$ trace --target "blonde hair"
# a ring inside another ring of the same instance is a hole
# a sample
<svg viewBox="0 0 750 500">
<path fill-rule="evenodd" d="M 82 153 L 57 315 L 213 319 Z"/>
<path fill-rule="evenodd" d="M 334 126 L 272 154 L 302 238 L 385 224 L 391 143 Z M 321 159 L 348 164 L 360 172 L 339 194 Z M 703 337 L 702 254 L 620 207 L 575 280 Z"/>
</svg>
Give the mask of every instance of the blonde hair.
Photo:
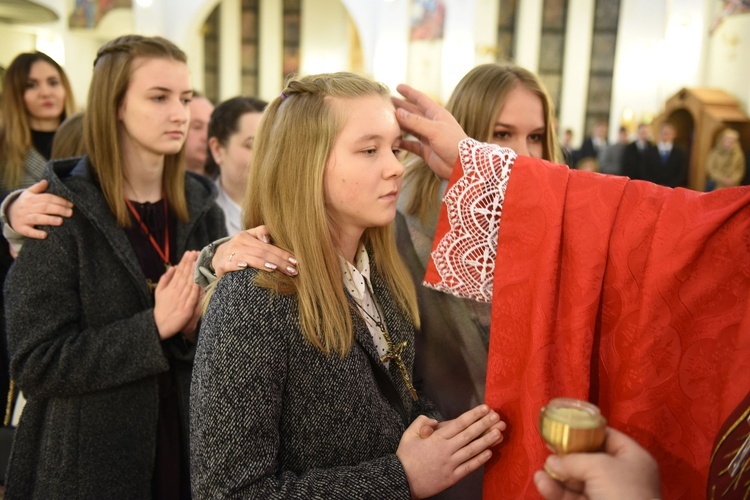
<svg viewBox="0 0 750 500">
<path fill-rule="evenodd" d="M 474 68 L 465 75 L 455 88 L 447 104 L 446 108 L 456 119 L 468 136 L 483 142 L 491 142 L 496 117 L 511 91 L 520 86 L 537 95 L 542 102 L 545 122 L 542 159 L 561 163 L 563 156 L 553 127 L 554 119 L 554 105 L 542 83 L 534 73 L 513 64 L 484 64 Z M 438 193 L 441 181 L 425 163 L 421 158 L 415 156 L 408 159 L 405 177 L 414 186 L 406 207 L 406 213 L 418 217 L 424 224 L 429 214 L 436 212 L 440 205 Z"/>
<path fill-rule="evenodd" d="M 70 116 L 63 121 L 58 128 L 55 134 L 52 144 L 50 159 L 57 159 L 84 156 L 85 152 L 83 136 L 83 120 L 84 116 L 83 112 L 79 112 Z"/>
<path fill-rule="evenodd" d="M 574 168 L 577 170 L 587 171 L 594 172 L 600 172 L 600 168 L 599 163 L 597 159 L 593 157 L 584 157 L 577 162 Z"/>
<path fill-rule="evenodd" d="M 1 114 L 3 118 L 2 130 L 0 130 L 0 161 L 3 165 L 2 180 L 6 189 L 14 189 L 19 188 L 24 176 L 24 161 L 28 151 L 32 147 L 31 132 L 24 96 L 32 66 L 37 62 L 41 61 L 53 66 L 59 75 L 61 83 L 65 91 L 65 103 L 64 110 L 60 118 L 61 122 L 75 110 L 75 101 L 68 78 L 61 66 L 53 59 L 43 52 L 20 53 L 11 63 L 3 76 Z"/>
<path fill-rule="evenodd" d="M 279 247 L 289 250 L 298 259 L 299 276 L 292 278 L 280 273 L 260 273 L 255 283 L 281 294 L 294 294 L 298 297 L 300 326 L 306 339 L 323 352 L 344 355 L 350 350 L 353 340 L 353 328 L 350 305 L 343 287 L 343 278 L 336 246 L 337 230 L 326 205 L 324 191 L 324 171 L 335 141 L 345 123 L 345 115 L 335 101 L 377 95 L 388 100 L 389 92 L 385 86 L 362 76 L 344 72 L 295 78 L 288 82 L 281 95 L 271 102 L 265 110 L 254 144 L 253 168 L 249 176 L 244 209 L 244 227 L 254 227 L 264 223 Z M 418 327 L 419 321 L 415 288 L 408 271 L 397 252 L 392 226 L 367 228 L 362 239 L 374 258 L 374 269 L 382 276 L 400 308 Z"/>
<path fill-rule="evenodd" d="M 185 63 L 187 59 L 185 53 L 170 41 L 160 37 L 146 37 L 138 35 L 126 35 L 108 42 L 99 49 L 95 62 L 84 120 L 84 144 L 106 200 L 120 227 L 130 227 L 130 218 L 124 196 L 124 174 L 118 134 L 120 124 L 118 113 L 128 89 L 132 72 L 132 63 L 137 58 L 154 58 L 169 59 Z M 170 208 L 181 222 L 189 220 L 184 187 L 185 172 L 182 166 L 184 155 L 184 147 L 176 154 L 165 156 L 163 184 Z"/>
<path fill-rule="evenodd" d="M 738 131 L 734 129 L 730 128 L 725 128 L 718 136 L 716 142 L 716 146 L 722 146 L 723 141 L 727 137 L 733 137 L 736 141 L 732 149 L 737 149 L 741 151 L 741 148 L 739 143 L 740 135 Z"/>
</svg>

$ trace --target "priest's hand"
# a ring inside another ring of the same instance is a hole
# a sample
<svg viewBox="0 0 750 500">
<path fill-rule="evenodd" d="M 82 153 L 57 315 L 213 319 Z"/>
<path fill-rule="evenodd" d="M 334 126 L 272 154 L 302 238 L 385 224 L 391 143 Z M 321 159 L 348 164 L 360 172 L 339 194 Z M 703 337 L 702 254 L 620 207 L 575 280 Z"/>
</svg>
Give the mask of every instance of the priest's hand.
<svg viewBox="0 0 750 500">
<path fill-rule="evenodd" d="M 414 420 L 403 435 L 396 453 L 403 466 L 413 498 L 423 498 L 432 496 L 455 484 L 464 477 L 484 465 L 492 454 L 489 448 L 502 442 L 502 431 L 505 427 L 498 414 L 485 405 L 480 405 L 455 419 L 440 423 L 425 416 L 421 416 Z"/>
<path fill-rule="evenodd" d="M 444 108 L 423 93 L 405 84 L 397 85 L 397 90 L 405 99 L 392 98 L 394 105 L 397 109 L 396 116 L 402 130 L 414 135 L 416 139 L 401 139 L 399 147 L 421 157 L 435 173 L 439 177 L 443 179 L 449 179 L 458 155 L 458 143 L 467 136 L 453 116 Z"/>
<path fill-rule="evenodd" d="M 565 478 L 565 482 L 556 480 L 544 471 L 537 471 L 534 476 L 534 481 L 538 491 L 546 500 L 603 499 L 641 499 L 648 500 L 660 497 L 660 491 L 658 467 L 655 461 L 647 451 L 626 435 L 612 428 L 607 428 L 604 453 L 575 453 L 563 456 L 549 455 L 545 467 L 558 477 Z"/>
</svg>

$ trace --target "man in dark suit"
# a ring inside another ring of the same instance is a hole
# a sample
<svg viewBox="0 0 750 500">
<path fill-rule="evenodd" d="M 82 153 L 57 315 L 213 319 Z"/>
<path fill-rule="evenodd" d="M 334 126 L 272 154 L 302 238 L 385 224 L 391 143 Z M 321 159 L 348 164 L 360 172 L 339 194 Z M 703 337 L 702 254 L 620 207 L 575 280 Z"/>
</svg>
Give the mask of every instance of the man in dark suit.
<svg viewBox="0 0 750 500">
<path fill-rule="evenodd" d="M 594 126 L 590 135 L 584 139 L 580 149 L 575 152 L 574 157 L 575 164 L 585 158 L 592 158 L 597 159 L 600 153 L 607 145 L 607 122 L 599 121 Z"/>
<path fill-rule="evenodd" d="M 645 179 L 646 172 L 655 169 L 645 165 L 649 162 L 653 162 L 657 160 L 658 153 L 654 145 L 651 141 L 649 125 L 645 124 L 639 124 L 637 131 L 636 140 L 626 146 L 623 153 L 622 166 L 622 174 L 633 179 Z"/>
<path fill-rule="evenodd" d="M 647 161 L 644 165 L 644 179 L 658 184 L 670 187 L 686 187 L 688 179 L 688 157 L 686 152 L 674 144 L 674 140 L 676 136 L 675 129 L 671 123 L 665 122 L 660 126 L 659 141 L 656 147 L 656 161 Z"/>
</svg>

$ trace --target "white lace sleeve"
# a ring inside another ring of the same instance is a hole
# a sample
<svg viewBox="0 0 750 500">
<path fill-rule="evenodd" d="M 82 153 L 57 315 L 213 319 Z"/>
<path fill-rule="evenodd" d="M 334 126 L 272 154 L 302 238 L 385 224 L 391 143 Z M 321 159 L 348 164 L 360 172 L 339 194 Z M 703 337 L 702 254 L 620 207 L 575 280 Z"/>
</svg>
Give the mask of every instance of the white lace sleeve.
<svg viewBox="0 0 750 500">
<path fill-rule="evenodd" d="M 447 210 L 448 230 L 440 239 L 430 256 L 440 279 L 434 282 L 425 281 L 425 286 L 461 297 L 489 303 L 492 299 L 498 235 L 505 193 L 512 165 L 516 155 L 512 150 L 489 144 L 481 143 L 471 139 L 465 139 L 458 145 L 463 174 L 446 192 L 443 200 Z"/>
</svg>

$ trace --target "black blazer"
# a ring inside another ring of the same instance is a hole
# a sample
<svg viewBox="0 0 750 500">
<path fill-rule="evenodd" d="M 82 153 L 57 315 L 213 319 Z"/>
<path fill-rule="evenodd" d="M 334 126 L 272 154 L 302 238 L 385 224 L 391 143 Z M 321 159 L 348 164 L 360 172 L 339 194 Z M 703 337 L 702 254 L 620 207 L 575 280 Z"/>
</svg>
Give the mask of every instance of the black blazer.
<svg viewBox="0 0 750 500">
<path fill-rule="evenodd" d="M 688 178 L 688 160 L 687 153 L 683 150 L 675 145 L 671 150 L 665 162 L 660 156 L 658 149 L 655 145 L 651 150 L 652 160 L 645 163 L 646 170 L 644 174 L 646 180 L 668 187 L 683 187 L 687 186 Z"/>
<path fill-rule="evenodd" d="M 591 158 L 598 159 L 598 156 L 601 151 L 595 147 L 592 136 L 587 136 L 582 143 L 581 148 L 574 152 L 573 156 L 574 166 L 581 160 L 585 158 Z M 605 147 L 609 143 L 605 141 Z"/>
<path fill-rule="evenodd" d="M 648 172 L 653 171 L 655 167 L 647 165 L 658 161 L 658 151 L 652 142 L 647 142 L 645 147 L 642 151 L 637 147 L 637 142 L 632 142 L 626 146 L 623 153 L 622 166 L 622 173 L 632 179 L 641 180 L 645 180 Z"/>
</svg>

